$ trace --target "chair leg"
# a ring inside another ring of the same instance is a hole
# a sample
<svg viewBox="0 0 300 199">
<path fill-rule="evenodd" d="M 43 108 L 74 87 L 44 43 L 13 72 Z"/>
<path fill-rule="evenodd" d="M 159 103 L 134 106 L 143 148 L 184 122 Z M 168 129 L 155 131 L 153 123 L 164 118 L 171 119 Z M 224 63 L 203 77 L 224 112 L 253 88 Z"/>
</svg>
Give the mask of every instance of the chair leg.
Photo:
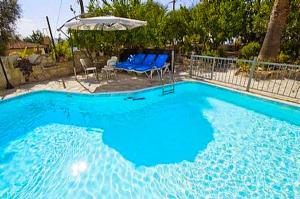
<svg viewBox="0 0 300 199">
<path fill-rule="evenodd" d="M 98 80 L 98 74 L 96 68 L 94 71 L 94 75 L 97 80 Z"/>
<path fill-rule="evenodd" d="M 160 70 L 156 70 L 157 74 L 158 74 L 159 78 L 161 77 L 159 71 Z"/>
<path fill-rule="evenodd" d="M 167 67 L 166 66 L 163 73 L 165 74 L 165 73 L 170 71 L 171 70 Z"/>
<path fill-rule="evenodd" d="M 149 73 L 149 76 L 147 72 L 144 72 L 147 77 L 147 78 L 151 79 L 150 75 Z"/>
<path fill-rule="evenodd" d="M 88 73 L 85 69 L 85 74 L 87 81 L 88 79 Z"/>
</svg>

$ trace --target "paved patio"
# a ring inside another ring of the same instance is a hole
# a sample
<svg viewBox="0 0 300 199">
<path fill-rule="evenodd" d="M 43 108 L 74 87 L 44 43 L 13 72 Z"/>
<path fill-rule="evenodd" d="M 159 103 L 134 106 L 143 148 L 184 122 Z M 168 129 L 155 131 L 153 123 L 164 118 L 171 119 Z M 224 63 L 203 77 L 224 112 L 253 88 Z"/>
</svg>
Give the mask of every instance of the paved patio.
<svg viewBox="0 0 300 199">
<path fill-rule="evenodd" d="M 32 83 L 25 84 L 10 90 L 0 90 L 0 98 L 5 99 L 29 92 L 41 90 L 47 90 L 66 91 L 70 92 L 91 93 L 107 92 L 118 91 L 127 91 L 140 89 L 160 85 L 159 77 L 155 76 L 151 80 L 144 75 L 137 75 L 133 73 L 119 72 L 117 74 L 117 78 L 110 78 L 109 80 L 100 77 L 98 80 L 90 74 L 88 81 L 83 74 L 77 75 L 77 80 L 72 76 L 63 78 L 55 79 L 47 81 Z M 178 81 L 182 81 L 185 77 L 186 74 L 176 75 L 175 80 Z"/>
</svg>

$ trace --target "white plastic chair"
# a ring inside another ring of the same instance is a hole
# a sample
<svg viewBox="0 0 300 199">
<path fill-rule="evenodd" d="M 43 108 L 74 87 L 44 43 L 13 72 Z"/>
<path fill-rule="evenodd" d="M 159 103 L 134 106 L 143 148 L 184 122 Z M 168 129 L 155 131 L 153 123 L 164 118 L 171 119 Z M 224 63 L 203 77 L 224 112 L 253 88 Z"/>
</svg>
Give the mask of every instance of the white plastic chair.
<svg viewBox="0 0 300 199">
<path fill-rule="evenodd" d="M 112 56 L 111 59 L 108 60 L 107 63 L 106 67 L 113 67 L 114 68 L 115 67 L 118 60 L 119 59 L 115 56 Z"/>
<path fill-rule="evenodd" d="M 108 60 L 106 66 L 103 67 L 102 71 L 104 74 L 106 78 L 107 79 L 108 79 L 113 76 L 116 78 L 117 78 L 115 67 L 118 60 L 119 59 L 115 56 L 112 56 L 111 59 Z"/>
<path fill-rule="evenodd" d="M 92 72 L 97 79 L 98 74 L 97 73 L 97 68 L 95 67 L 88 67 L 84 59 L 80 59 L 81 66 L 83 67 L 86 77 L 87 80 L 88 78 L 89 71 L 90 72 Z"/>
</svg>

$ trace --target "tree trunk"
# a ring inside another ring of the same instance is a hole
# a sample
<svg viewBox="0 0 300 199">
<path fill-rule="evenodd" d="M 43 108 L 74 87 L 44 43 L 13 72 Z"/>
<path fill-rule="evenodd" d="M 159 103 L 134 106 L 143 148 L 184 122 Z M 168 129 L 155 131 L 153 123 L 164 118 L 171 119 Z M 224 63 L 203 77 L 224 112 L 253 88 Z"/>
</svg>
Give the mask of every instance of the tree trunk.
<svg viewBox="0 0 300 199">
<path fill-rule="evenodd" d="M 284 28 L 286 24 L 287 20 L 290 10 L 290 0 L 275 0 L 270 18 L 266 35 L 261 49 L 258 58 L 258 60 L 266 60 L 271 61 L 276 59 L 280 50 L 280 46 L 281 36 Z"/>
<path fill-rule="evenodd" d="M 83 0 L 78 0 L 80 6 L 81 14 L 84 14 L 84 7 Z"/>
</svg>

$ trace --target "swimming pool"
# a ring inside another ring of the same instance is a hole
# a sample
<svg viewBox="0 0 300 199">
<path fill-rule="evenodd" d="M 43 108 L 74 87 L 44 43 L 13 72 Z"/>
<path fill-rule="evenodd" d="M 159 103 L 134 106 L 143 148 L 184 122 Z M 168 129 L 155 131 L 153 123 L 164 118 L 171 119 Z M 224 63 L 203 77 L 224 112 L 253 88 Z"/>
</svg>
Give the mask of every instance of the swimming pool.
<svg viewBox="0 0 300 199">
<path fill-rule="evenodd" d="M 216 87 L 200 83 L 185 82 L 176 84 L 175 93 L 161 97 L 161 89 L 157 88 L 128 93 L 91 95 L 44 91 L 32 93 L 0 102 L 0 198 L 164 198 L 296 198 L 300 196 L 300 108 L 269 101 Z"/>
</svg>

